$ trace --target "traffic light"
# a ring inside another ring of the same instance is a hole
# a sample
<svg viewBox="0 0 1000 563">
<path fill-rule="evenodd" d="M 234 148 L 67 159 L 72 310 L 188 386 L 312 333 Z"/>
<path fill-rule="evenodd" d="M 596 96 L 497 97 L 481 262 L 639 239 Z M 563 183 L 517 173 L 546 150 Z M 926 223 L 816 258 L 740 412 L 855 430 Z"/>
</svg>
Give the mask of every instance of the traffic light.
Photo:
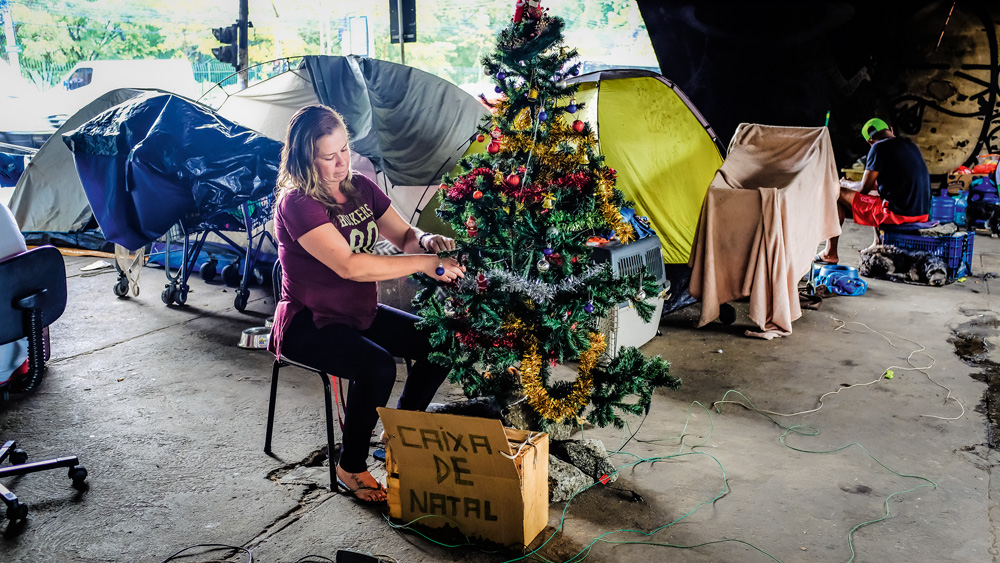
<svg viewBox="0 0 1000 563">
<path fill-rule="evenodd" d="M 216 59 L 224 63 L 230 64 L 237 69 L 239 68 L 238 59 L 238 24 L 234 24 L 230 26 L 218 28 L 213 28 L 212 32 L 216 39 L 225 45 L 220 47 L 212 48 L 212 52 Z"/>
</svg>

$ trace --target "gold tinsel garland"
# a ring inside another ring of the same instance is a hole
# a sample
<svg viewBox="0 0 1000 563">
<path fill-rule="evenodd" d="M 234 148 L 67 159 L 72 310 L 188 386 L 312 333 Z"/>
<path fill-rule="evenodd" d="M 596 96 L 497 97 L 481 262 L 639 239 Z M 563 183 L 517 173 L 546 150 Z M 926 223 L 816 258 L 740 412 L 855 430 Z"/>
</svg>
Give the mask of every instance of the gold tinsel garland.
<svg viewBox="0 0 1000 563">
<path fill-rule="evenodd" d="M 531 152 L 538 165 L 539 174 L 532 179 L 542 185 L 547 185 L 551 179 L 547 175 L 556 170 L 571 170 L 580 165 L 587 148 L 596 145 L 596 139 L 592 132 L 585 135 L 578 133 L 562 120 L 555 120 L 550 124 L 547 143 L 536 143 L 533 135 L 531 114 L 528 108 L 523 108 L 514 119 L 514 127 L 518 132 L 504 137 L 502 142 L 504 150 L 514 152 Z M 635 232 L 632 226 L 622 218 L 621 211 L 613 203 L 613 174 L 606 168 L 599 171 L 595 194 L 598 198 L 601 215 L 614 232 L 617 239 L 624 245 L 635 239 Z M 564 141 L 576 146 L 576 152 L 571 154 L 564 153 L 559 146 Z M 498 107 L 498 111 L 506 110 L 509 102 L 501 102 Z"/>
<path fill-rule="evenodd" d="M 593 385 L 592 369 L 596 366 L 598 357 L 606 350 L 605 335 L 597 333 L 589 333 L 590 346 L 579 358 L 578 376 L 569 394 L 563 399 L 556 399 L 550 396 L 549 391 L 542 382 L 541 375 L 542 358 L 539 354 L 537 340 L 529 339 L 527 351 L 521 362 L 520 370 L 525 396 L 530 406 L 543 418 L 560 423 L 568 419 L 575 419 L 580 411 L 589 403 Z"/>
<path fill-rule="evenodd" d="M 619 209 L 614 205 L 612 200 L 613 194 L 613 187 L 611 178 L 612 174 L 609 170 L 605 169 L 600 175 L 595 192 L 600 202 L 601 213 L 607 222 L 612 228 L 618 240 L 623 244 L 627 244 L 635 239 L 635 232 L 632 226 L 624 220 Z"/>
</svg>

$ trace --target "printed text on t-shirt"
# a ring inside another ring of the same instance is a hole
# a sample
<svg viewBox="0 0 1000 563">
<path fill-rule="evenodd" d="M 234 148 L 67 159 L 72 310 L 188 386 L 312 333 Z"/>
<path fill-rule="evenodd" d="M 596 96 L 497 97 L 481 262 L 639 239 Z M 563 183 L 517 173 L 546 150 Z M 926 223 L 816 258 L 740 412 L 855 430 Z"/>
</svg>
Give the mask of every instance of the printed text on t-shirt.
<svg viewBox="0 0 1000 563">
<path fill-rule="evenodd" d="M 368 221 L 366 226 L 365 231 L 356 228 L 351 230 L 348 242 L 353 252 L 370 252 L 378 238 L 378 231 L 377 224 L 373 221 Z M 338 215 L 337 219 L 341 227 L 346 227 L 358 225 L 368 220 L 373 216 L 373 212 L 367 203 L 350 213 L 345 215 Z"/>
</svg>

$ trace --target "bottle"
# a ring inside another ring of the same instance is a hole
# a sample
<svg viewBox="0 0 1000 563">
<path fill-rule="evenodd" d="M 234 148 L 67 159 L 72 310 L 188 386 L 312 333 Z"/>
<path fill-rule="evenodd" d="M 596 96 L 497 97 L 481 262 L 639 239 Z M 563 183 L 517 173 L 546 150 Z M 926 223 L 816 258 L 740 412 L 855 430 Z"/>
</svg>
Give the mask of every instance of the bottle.
<svg viewBox="0 0 1000 563">
<path fill-rule="evenodd" d="M 932 199 L 929 217 L 929 221 L 950 222 L 953 220 L 955 213 L 955 202 L 948 195 L 946 190 L 942 189 L 939 195 Z"/>
<path fill-rule="evenodd" d="M 955 205 L 954 206 L 955 212 L 954 221 L 959 227 L 964 227 L 966 222 L 966 212 L 968 197 L 968 192 L 963 190 L 956 196 L 954 198 Z"/>
</svg>

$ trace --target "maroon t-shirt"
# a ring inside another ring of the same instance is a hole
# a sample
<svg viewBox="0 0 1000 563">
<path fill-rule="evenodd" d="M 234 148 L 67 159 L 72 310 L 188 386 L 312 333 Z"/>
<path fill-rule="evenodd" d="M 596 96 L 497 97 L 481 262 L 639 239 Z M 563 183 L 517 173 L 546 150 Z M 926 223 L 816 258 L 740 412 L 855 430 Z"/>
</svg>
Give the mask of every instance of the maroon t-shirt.
<svg viewBox="0 0 1000 563">
<path fill-rule="evenodd" d="M 274 216 L 275 232 L 278 243 L 278 257 L 282 267 L 281 298 L 277 305 L 268 350 L 280 354 L 283 335 L 294 316 L 305 307 L 313 313 L 313 322 L 319 328 L 333 323 L 346 324 L 360 330 L 367 329 L 373 321 L 377 310 L 377 287 L 375 282 L 359 282 L 343 278 L 307 252 L 298 241 L 301 236 L 324 224 L 332 222 L 348 242 L 353 252 L 371 252 L 379 237 L 379 231 L 375 221 L 390 207 L 390 200 L 370 179 L 355 173 L 352 183 L 359 193 L 361 204 L 356 207 L 350 203 L 342 205 L 342 211 L 331 219 L 322 203 L 297 191 L 285 195 L 278 204 Z"/>
</svg>

